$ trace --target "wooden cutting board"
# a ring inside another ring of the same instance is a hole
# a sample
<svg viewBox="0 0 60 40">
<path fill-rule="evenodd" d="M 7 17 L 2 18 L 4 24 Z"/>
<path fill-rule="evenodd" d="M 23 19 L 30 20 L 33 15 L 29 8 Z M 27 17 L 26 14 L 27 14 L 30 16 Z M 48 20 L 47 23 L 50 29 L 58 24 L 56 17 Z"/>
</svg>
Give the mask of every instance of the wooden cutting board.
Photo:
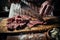
<svg viewBox="0 0 60 40">
<path fill-rule="evenodd" d="M 22 32 L 26 32 L 39 31 L 45 31 L 53 28 L 58 27 L 60 26 L 59 24 L 55 24 L 43 25 L 39 25 L 36 27 L 30 28 L 26 27 L 25 29 L 20 30 L 8 31 L 6 25 L 7 21 L 7 17 L 6 19 L 3 19 L 0 24 L 0 33 L 11 33 Z"/>
</svg>

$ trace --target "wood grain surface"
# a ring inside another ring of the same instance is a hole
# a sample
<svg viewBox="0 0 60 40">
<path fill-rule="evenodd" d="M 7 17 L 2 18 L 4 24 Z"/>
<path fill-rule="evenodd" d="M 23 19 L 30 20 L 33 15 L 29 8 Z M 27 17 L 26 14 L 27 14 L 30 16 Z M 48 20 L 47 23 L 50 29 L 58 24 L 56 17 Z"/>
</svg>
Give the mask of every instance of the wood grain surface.
<svg viewBox="0 0 60 40">
<path fill-rule="evenodd" d="M 20 30 L 8 31 L 6 26 L 7 20 L 9 18 L 6 18 L 2 20 L 0 24 L 0 33 L 3 33 L 1 32 L 6 33 L 11 33 L 22 32 L 26 32 L 39 31 L 45 31 L 53 28 L 58 27 L 60 26 L 59 24 L 55 24 L 43 25 L 39 25 L 35 27 L 30 28 L 26 27 L 25 29 Z M 54 19 L 55 19 L 55 18 L 54 17 Z"/>
</svg>

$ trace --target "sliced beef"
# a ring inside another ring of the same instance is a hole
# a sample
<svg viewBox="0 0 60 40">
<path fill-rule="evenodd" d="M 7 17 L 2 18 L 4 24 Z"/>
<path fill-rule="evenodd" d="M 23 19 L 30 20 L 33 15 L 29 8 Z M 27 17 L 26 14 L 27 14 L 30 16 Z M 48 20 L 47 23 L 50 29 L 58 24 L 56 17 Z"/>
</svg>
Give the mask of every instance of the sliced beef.
<svg viewBox="0 0 60 40">
<path fill-rule="evenodd" d="M 32 27 L 38 25 L 42 25 L 47 23 L 37 20 L 33 21 L 30 21 L 27 25 L 28 27 Z"/>
<path fill-rule="evenodd" d="M 23 29 L 27 26 L 26 23 L 19 23 L 21 24 L 17 26 L 16 29 L 17 30 Z"/>
<path fill-rule="evenodd" d="M 8 24 L 7 27 L 8 30 L 11 31 L 15 30 L 14 25 L 15 24 Z"/>
<path fill-rule="evenodd" d="M 31 18 L 31 17 L 26 15 L 22 15 L 21 17 L 26 20 L 30 20 Z"/>
<path fill-rule="evenodd" d="M 8 18 L 7 22 L 8 20 L 7 26 L 8 30 L 13 31 L 14 30 L 18 30 L 23 29 L 28 26 L 29 27 L 31 28 L 32 27 L 36 25 L 47 24 L 45 23 L 44 22 L 37 19 L 36 20 L 32 20 L 31 17 L 30 17 L 26 15 L 24 15 L 18 16 L 20 15 L 16 16 L 12 18 Z"/>
<path fill-rule="evenodd" d="M 24 29 L 27 25 L 28 22 L 29 24 L 29 19 L 31 19 L 27 16 L 16 16 L 12 18 L 8 18 L 7 22 L 8 20 L 7 27 L 9 31 L 10 29 L 10 31 L 14 29 L 20 30 L 18 29 Z"/>
<path fill-rule="evenodd" d="M 26 25 L 29 27 L 33 27 L 35 25 L 39 25 L 44 23 L 39 21 L 35 20 L 37 21 L 31 21 Z"/>
</svg>

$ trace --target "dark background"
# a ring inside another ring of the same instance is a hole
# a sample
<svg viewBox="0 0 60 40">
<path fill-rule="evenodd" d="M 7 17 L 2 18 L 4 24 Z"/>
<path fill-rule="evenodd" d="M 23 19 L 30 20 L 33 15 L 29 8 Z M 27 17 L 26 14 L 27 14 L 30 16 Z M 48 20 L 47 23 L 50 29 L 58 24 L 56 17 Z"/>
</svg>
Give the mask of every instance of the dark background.
<svg viewBox="0 0 60 40">
<path fill-rule="evenodd" d="M 8 6 L 9 8 L 8 3 L 8 1 L 6 0 L 0 0 L 0 17 L 5 17 L 3 16 L 7 17 L 9 13 L 10 12 L 4 12 L 3 9 L 4 6 Z M 53 11 L 54 15 L 55 16 L 60 16 L 60 0 L 55 0 L 54 3 L 54 13 Z M 46 0 L 36 0 L 38 1 L 33 1 L 34 4 L 38 6 L 40 6 L 38 5 L 42 3 Z"/>
<path fill-rule="evenodd" d="M 56 16 L 60 16 L 60 0 L 55 0 L 55 2 L 54 9 L 55 7 L 54 14 Z"/>
</svg>

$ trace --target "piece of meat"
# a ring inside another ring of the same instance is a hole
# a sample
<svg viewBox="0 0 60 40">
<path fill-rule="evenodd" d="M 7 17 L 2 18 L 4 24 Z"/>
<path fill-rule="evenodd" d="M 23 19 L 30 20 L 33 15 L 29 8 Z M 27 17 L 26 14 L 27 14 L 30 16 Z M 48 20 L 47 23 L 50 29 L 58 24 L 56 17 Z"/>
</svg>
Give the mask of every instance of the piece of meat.
<svg viewBox="0 0 60 40">
<path fill-rule="evenodd" d="M 16 20 L 15 19 L 13 16 L 13 18 L 9 18 L 7 19 L 8 23 L 10 23 Z"/>
<path fill-rule="evenodd" d="M 18 15 L 17 18 L 21 18 L 22 17 Z"/>
<path fill-rule="evenodd" d="M 27 23 L 20 23 L 16 28 L 16 30 L 24 29 L 27 25 L 25 24 Z"/>
<path fill-rule="evenodd" d="M 14 25 L 15 24 L 7 24 L 7 28 L 10 32 L 11 31 L 15 30 Z"/>
<path fill-rule="evenodd" d="M 46 23 L 36 20 L 34 21 L 29 21 L 31 22 L 27 24 L 28 27 L 32 27 L 36 25 L 39 25 L 46 24 Z"/>
<path fill-rule="evenodd" d="M 7 26 L 8 30 L 14 31 L 12 30 L 14 29 L 15 30 L 17 25 L 15 24 L 17 24 L 15 20 L 14 22 L 10 23 L 7 24 Z"/>
<path fill-rule="evenodd" d="M 25 20 L 30 20 L 31 18 L 32 17 L 25 15 L 20 16 Z"/>
<path fill-rule="evenodd" d="M 21 22 L 21 18 L 17 18 L 15 19 L 16 23 L 20 23 Z"/>
</svg>

